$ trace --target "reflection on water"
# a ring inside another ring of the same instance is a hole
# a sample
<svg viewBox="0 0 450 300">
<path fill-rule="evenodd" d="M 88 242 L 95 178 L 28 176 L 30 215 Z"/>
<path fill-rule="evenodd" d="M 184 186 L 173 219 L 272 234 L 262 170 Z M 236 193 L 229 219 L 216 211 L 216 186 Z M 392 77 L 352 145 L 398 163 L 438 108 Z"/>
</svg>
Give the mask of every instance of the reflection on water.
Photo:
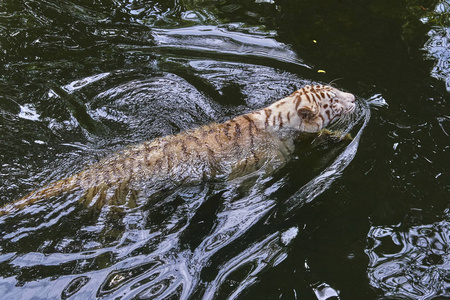
<svg viewBox="0 0 450 300">
<path fill-rule="evenodd" d="M 448 295 L 450 291 L 450 254 L 449 250 L 450 242 L 450 223 L 446 221 L 436 223 L 411 227 L 395 226 L 373 226 L 368 234 L 369 242 L 369 247 L 366 251 L 370 259 L 368 273 L 369 279 L 372 286 L 383 291 L 386 296 L 402 296 L 411 299 L 432 299 L 440 295 Z"/>
<path fill-rule="evenodd" d="M 446 85 L 447 91 L 450 91 L 450 28 L 441 27 L 443 28 L 436 28 L 430 31 L 428 34 L 430 38 L 425 46 L 429 57 L 436 61 L 431 73 L 433 77 L 440 79 L 444 81 Z"/>
<path fill-rule="evenodd" d="M 366 253 L 370 259 L 367 272 L 371 285 L 387 299 L 448 299 L 450 292 L 450 225 L 447 214 L 443 221 L 431 223 L 423 222 L 420 217 L 409 224 L 371 226 L 368 236 L 368 244 Z M 424 44 L 425 57 L 433 61 L 433 65 L 430 69 L 431 76 L 445 82 L 445 89 L 450 92 L 450 33 L 449 22 L 450 6 L 448 1 L 437 1 L 428 9 L 422 6 L 417 2 L 412 1 L 422 23 L 432 25 L 428 30 L 428 41 Z M 428 189 L 420 188 L 420 183 L 425 181 L 421 167 L 417 167 L 417 171 L 409 171 L 412 176 L 422 175 L 422 179 L 412 183 L 402 182 L 403 194 L 408 195 L 405 202 L 410 202 L 417 194 L 418 190 L 427 190 L 426 194 L 422 194 L 423 205 L 411 205 L 410 210 L 416 212 L 420 211 L 426 214 L 433 210 L 431 202 L 435 199 L 444 203 L 444 207 L 448 207 L 448 186 L 437 181 L 444 173 L 436 170 L 434 174 L 425 175 L 433 180 L 426 184 L 432 186 L 443 187 L 441 195 L 432 197 Z M 441 90 L 433 97 L 427 93 L 426 97 L 436 103 L 435 123 L 444 139 L 448 140 L 448 133 L 444 124 L 448 121 L 448 110 L 444 109 L 446 101 L 445 90 Z M 426 148 L 431 153 L 437 149 L 426 144 L 419 145 L 421 139 L 415 136 L 413 127 L 397 123 L 398 128 L 404 127 L 410 133 L 408 145 L 417 144 L 417 148 Z M 414 150 L 412 160 L 421 159 L 437 166 L 443 165 L 438 159 L 433 162 L 429 159 L 430 155 Z M 398 157 L 406 155 L 400 148 L 404 146 L 404 142 L 395 142 L 392 147 Z M 431 127 L 428 121 L 426 133 L 432 138 Z M 444 142 L 443 151 L 448 149 L 447 142 Z M 393 176 L 400 177 L 393 169 Z M 428 83 L 435 89 L 434 83 Z M 405 165 L 410 163 L 405 159 Z M 439 140 L 435 138 L 433 142 Z"/>
<path fill-rule="evenodd" d="M 166 51 L 170 48 L 211 52 L 215 54 L 231 54 L 235 56 L 251 56 L 268 60 L 276 60 L 290 63 L 305 67 L 307 67 L 288 46 L 276 41 L 268 36 L 268 34 L 260 35 L 237 32 L 233 32 L 240 28 L 236 26 L 229 25 L 220 27 L 210 26 L 197 26 L 171 30 L 154 30 L 153 34 L 154 40 L 158 47 Z"/>
<path fill-rule="evenodd" d="M 436 23 L 440 26 L 436 26 L 428 32 L 429 39 L 424 47 L 427 52 L 427 57 L 435 61 L 433 68 L 431 71 L 431 75 L 436 78 L 444 81 L 448 92 L 450 89 L 450 13 L 450 4 L 446 1 L 440 1 L 433 12 L 428 13 L 422 20 L 423 22 Z"/>
</svg>

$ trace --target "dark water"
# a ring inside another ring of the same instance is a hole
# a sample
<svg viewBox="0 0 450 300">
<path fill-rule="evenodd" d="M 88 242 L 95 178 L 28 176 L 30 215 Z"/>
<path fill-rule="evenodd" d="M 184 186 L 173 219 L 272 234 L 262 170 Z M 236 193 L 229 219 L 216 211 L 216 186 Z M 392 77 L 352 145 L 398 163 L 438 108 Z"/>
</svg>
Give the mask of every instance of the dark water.
<svg viewBox="0 0 450 300">
<path fill-rule="evenodd" d="M 358 119 L 348 128 L 356 138 L 351 143 L 305 142 L 289 165 L 268 177 L 251 176 L 224 183 L 211 183 L 160 191 L 152 196 L 140 195 L 138 206 L 117 214 L 111 206 L 97 212 L 78 206 L 76 196 L 61 197 L 0 219 L 0 293 L 4 299 L 325 299 L 339 294 L 340 299 L 450 299 L 449 121 L 450 63 L 450 4 L 444 1 L 296 1 L 292 0 L 220 1 L 110 1 L 2 0 L 0 6 L 0 204 L 11 202 L 45 183 L 73 173 L 104 156 L 128 145 L 216 121 L 221 122 L 231 117 L 264 106 L 309 83 L 327 83 L 333 81 L 335 86 L 358 95 Z"/>
</svg>

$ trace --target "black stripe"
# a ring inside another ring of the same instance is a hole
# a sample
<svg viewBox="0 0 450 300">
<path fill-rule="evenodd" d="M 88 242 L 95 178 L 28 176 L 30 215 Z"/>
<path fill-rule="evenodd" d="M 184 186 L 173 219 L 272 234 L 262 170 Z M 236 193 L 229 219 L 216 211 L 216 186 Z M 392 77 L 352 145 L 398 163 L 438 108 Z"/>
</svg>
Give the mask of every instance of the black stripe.
<svg viewBox="0 0 450 300">
<path fill-rule="evenodd" d="M 295 109 L 296 111 L 301 103 L 301 99 L 302 101 L 301 96 L 303 94 L 299 93 L 301 94 L 293 101 L 296 101 Z"/>
<path fill-rule="evenodd" d="M 244 118 L 249 122 L 249 126 L 253 126 L 256 130 L 256 131 L 260 131 L 259 130 L 254 121 L 247 115 L 243 115 Z"/>
<path fill-rule="evenodd" d="M 229 134 L 229 129 L 231 126 L 231 124 L 227 123 L 223 124 L 225 125 L 224 132 L 225 136 L 230 140 L 231 140 L 231 136 Z"/>
<path fill-rule="evenodd" d="M 236 132 L 235 137 L 235 139 L 239 138 L 241 135 L 240 126 L 237 122 L 235 125 L 235 134 Z"/>
<path fill-rule="evenodd" d="M 202 144 L 196 136 L 191 136 L 193 135 L 188 134 L 186 137 L 187 140 L 191 140 L 195 141 L 195 143 L 199 146 L 203 145 Z"/>
<path fill-rule="evenodd" d="M 305 93 L 305 95 L 308 101 L 311 102 L 311 100 L 308 94 L 309 93 Z"/>
<path fill-rule="evenodd" d="M 321 114 L 317 115 L 322 119 L 322 127 L 325 123 L 325 121 L 322 115 Z"/>
<path fill-rule="evenodd" d="M 266 116 L 265 125 L 266 129 L 269 125 L 269 118 L 272 112 L 271 109 L 265 108 L 267 109 L 264 109 Z"/>
</svg>

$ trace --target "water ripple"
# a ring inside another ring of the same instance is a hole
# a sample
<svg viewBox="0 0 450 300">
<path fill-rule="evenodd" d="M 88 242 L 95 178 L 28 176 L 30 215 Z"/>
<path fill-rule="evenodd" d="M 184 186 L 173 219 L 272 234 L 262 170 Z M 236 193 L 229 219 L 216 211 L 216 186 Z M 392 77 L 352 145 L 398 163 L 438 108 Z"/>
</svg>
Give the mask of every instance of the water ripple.
<svg viewBox="0 0 450 300">
<path fill-rule="evenodd" d="M 49 203 L 38 203 L 16 215 L 3 218 L 1 240 L 3 257 L 0 261 L 0 268 L 4 270 L 21 270 L 20 276 L 15 272 L 2 272 L 1 292 L 10 299 L 33 294 L 37 289 L 44 294 L 36 298 L 93 298 L 97 297 L 116 298 L 181 299 L 196 298 L 213 299 L 219 297 L 235 299 L 248 287 L 256 282 L 260 273 L 284 261 L 288 254 L 288 248 L 299 232 L 298 228 L 279 224 L 279 220 L 288 218 L 302 205 L 311 201 L 330 186 L 340 175 L 353 158 L 363 130 L 369 119 L 369 111 L 363 100 L 359 102 L 357 116 L 342 130 L 351 131 L 360 126 L 354 140 L 335 158 L 331 160 L 331 164 L 306 184 L 297 183 L 300 188 L 288 200 L 278 204 L 276 195 L 288 179 L 289 170 L 274 177 L 257 172 L 229 182 L 180 187 L 164 191 L 152 186 L 143 188 L 134 206 L 129 208 L 106 206 L 98 212 L 86 210 L 74 203 L 80 195 L 76 193 L 55 198 Z M 107 125 L 112 122 L 129 128 L 132 134 L 126 134 L 131 143 L 145 136 L 158 136 L 160 129 L 178 131 L 192 124 L 205 123 L 210 120 L 224 118 L 229 110 L 201 94 L 197 88 L 175 74 L 159 73 L 145 79 L 120 78 L 125 81 L 96 94 L 87 105 L 87 111 L 95 120 Z M 194 61 L 196 73 L 219 87 L 226 83 L 222 73 L 234 64 L 208 61 Z M 258 89 L 260 105 L 271 102 L 274 93 L 286 88 L 286 77 L 272 70 L 272 89 Z M 86 83 L 77 92 L 108 78 L 113 80 L 115 73 L 108 76 L 92 76 L 84 80 L 78 80 L 66 86 L 76 86 L 76 82 Z M 248 65 L 235 74 L 237 82 L 245 83 L 245 79 L 257 69 L 262 67 Z M 257 235 L 249 235 L 253 228 L 267 222 L 278 225 Z M 251 96 L 252 88 L 247 85 L 242 88 Z M 276 221 L 270 217 L 275 211 L 279 217 Z M 89 151 L 90 145 L 75 148 Z M 218 68 L 205 68 L 205 64 L 214 65 Z M 238 105 L 235 110 L 249 109 Z M 197 99 L 194 109 L 191 99 Z M 54 278 L 45 274 L 58 274 Z M 16 293 L 19 285 L 21 294 Z M 156 122 L 169 122 L 160 125 Z"/>
<path fill-rule="evenodd" d="M 204 52 L 210 52 L 216 54 L 227 54 L 235 56 L 243 56 L 261 58 L 283 62 L 308 68 L 312 68 L 306 64 L 286 45 L 281 43 L 270 37 L 230 31 L 223 27 L 215 26 L 198 25 L 197 26 L 175 29 L 154 29 L 153 32 L 154 41 L 159 48 L 190 50 Z"/>
<path fill-rule="evenodd" d="M 109 205 L 98 210 L 85 208 L 75 202 L 81 195 L 77 192 L 32 205 L 21 212 L 1 219 L 0 293 L 10 299 L 30 298 L 43 299 L 89 299 L 98 298 L 193 299 L 238 298 L 266 270 L 274 267 L 286 259 L 291 245 L 299 233 L 299 229 L 283 222 L 303 205 L 311 201 L 336 181 L 355 155 L 362 132 L 369 119 L 369 110 L 363 100 L 359 104 L 354 120 L 338 125 L 346 132 L 356 132 L 354 140 L 347 145 L 322 144 L 325 158 L 307 160 L 315 167 L 304 183 L 298 182 L 295 172 L 301 158 L 294 158 L 291 167 L 269 175 L 258 172 L 223 183 L 208 183 L 164 189 L 154 186 L 141 186 L 139 195 L 128 205 Z M 26 185 L 31 189 L 34 183 L 65 176 L 86 164 L 125 146 L 216 121 L 220 122 L 232 117 L 264 106 L 311 82 L 283 69 L 271 67 L 269 61 L 285 63 L 296 70 L 308 68 L 288 46 L 277 41 L 269 33 L 239 32 L 230 23 L 226 26 L 196 26 L 174 29 L 152 29 L 151 36 L 154 41 L 136 45 L 128 40 L 118 45 L 126 62 L 124 68 L 75 77 L 68 82 L 46 84 L 37 106 L 17 106 L 8 113 L 15 128 L 25 121 L 37 122 L 56 137 L 71 135 L 69 139 L 38 139 L 61 153 L 41 172 L 28 177 L 26 166 L 16 166 L 20 175 L 34 180 Z M 153 13 L 135 5 L 126 6 L 140 22 L 145 24 L 145 17 L 151 19 Z M 278 193 L 290 184 L 294 190 L 287 198 L 279 199 Z M 57 106 L 61 114 L 48 113 L 46 103 Z M 108 35 L 107 28 L 100 28 L 93 33 L 104 38 Z M 306 143 L 304 152 L 316 152 L 315 146 Z M 117 36 L 121 30 L 112 30 L 110 35 Z"/>
<path fill-rule="evenodd" d="M 386 296 L 402 296 L 411 299 L 433 299 L 440 295 L 447 295 L 450 290 L 450 254 L 449 250 L 450 240 L 450 224 L 447 220 L 441 222 L 425 225 L 407 227 L 401 226 L 373 226 L 368 235 L 370 245 L 366 252 L 370 259 L 369 266 L 367 273 L 372 286 L 383 291 Z"/>
</svg>

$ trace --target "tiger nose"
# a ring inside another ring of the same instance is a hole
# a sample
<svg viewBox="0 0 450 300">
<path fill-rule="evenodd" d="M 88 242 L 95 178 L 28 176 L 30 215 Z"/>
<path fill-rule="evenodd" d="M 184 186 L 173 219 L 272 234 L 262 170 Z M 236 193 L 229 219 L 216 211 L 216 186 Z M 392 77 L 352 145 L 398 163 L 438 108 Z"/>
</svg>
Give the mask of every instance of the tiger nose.
<svg viewBox="0 0 450 300">
<path fill-rule="evenodd" d="M 353 104 L 355 101 L 356 100 L 354 95 L 350 93 L 347 93 L 347 95 L 349 99 Z"/>
<path fill-rule="evenodd" d="M 353 104 L 354 103 L 356 99 L 355 97 L 356 96 L 350 93 L 348 93 L 350 100 L 350 102 L 351 100 Z"/>
</svg>

